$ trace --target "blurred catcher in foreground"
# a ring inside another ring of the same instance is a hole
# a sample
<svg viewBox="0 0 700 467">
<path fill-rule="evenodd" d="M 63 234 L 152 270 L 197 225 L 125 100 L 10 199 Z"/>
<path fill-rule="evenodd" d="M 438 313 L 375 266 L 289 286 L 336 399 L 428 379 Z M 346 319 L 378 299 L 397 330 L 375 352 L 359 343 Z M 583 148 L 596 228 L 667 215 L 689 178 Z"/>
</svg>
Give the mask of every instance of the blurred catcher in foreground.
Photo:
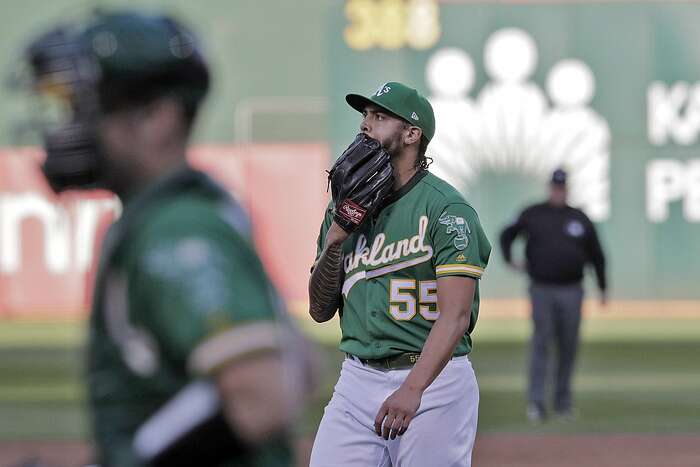
<svg viewBox="0 0 700 467">
<path fill-rule="evenodd" d="M 290 322 L 253 249 L 247 217 L 232 198 L 206 175 L 187 166 L 185 155 L 187 140 L 200 104 L 209 87 L 208 66 L 192 34 L 172 18 L 127 12 L 96 15 L 84 25 L 60 26 L 32 42 L 27 52 L 36 92 L 59 102 L 67 118 L 45 129 L 46 160 L 42 170 L 56 191 L 101 187 L 114 191 L 124 203 L 123 215 L 111 228 L 104 242 L 90 323 L 88 375 L 88 391 L 99 462 L 106 466 L 177 465 L 290 465 L 291 459 L 287 433 L 301 404 L 310 369 L 306 345 Z"/>
</svg>

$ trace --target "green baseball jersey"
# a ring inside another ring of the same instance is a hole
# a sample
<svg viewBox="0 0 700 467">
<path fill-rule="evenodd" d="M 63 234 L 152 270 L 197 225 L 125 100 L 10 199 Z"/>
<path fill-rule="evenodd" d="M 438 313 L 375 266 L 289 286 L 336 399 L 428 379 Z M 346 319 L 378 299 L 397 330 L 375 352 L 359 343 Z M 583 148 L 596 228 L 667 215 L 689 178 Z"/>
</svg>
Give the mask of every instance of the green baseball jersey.
<svg viewBox="0 0 700 467">
<path fill-rule="evenodd" d="M 428 171 L 421 171 L 398 191 L 393 193 L 387 204 L 372 218 L 368 220 L 343 243 L 344 277 L 342 287 L 342 307 L 340 313 L 342 336 L 340 347 L 342 351 L 367 359 L 384 358 L 404 352 L 420 352 L 439 313 L 437 306 L 437 279 L 446 276 L 461 276 L 480 279 L 488 262 L 491 246 L 481 226 L 476 212 L 456 189 Z M 477 321 L 479 306 L 479 290 L 477 281 L 469 328 L 454 350 L 454 355 L 464 355 L 471 351 L 472 344 L 470 335 Z M 332 222 L 332 206 L 328 207 L 318 240 L 317 257 L 321 254 L 327 232 Z"/>
<path fill-rule="evenodd" d="M 248 238 L 248 218 L 226 193 L 202 173 L 185 168 L 169 175 L 128 203 L 119 221 L 112 226 L 105 239 L 90 321 L 88 379 L 95 438 L 100 456 L 106 465 L 122 467 L 139 466 L 132 444 L 136 430 L 187 384 L 200 378 L 205 381 L 227 362 L 275 345 L 275 323 L 278 318 L 279 301 Z M 223 465 L 288 465 L 292 463 L 289 447 L 283 443 L 272 443 L 249 455 L 238 457 Z"/>
</svg>

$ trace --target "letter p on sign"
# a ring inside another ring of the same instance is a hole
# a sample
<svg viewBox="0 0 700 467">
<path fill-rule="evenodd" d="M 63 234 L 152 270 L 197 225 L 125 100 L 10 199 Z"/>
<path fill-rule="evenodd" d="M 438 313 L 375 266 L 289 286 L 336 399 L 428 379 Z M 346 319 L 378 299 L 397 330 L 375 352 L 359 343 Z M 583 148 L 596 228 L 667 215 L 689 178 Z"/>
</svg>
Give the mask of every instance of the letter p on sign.
<svg viewBox="0 0 700 467">
<path fill-rule="evenodd" d="M 658 223 L 666 221 L 669 216 L 669 205 L 673 202 L 683 200 L 683 214 L 685 219 L 690 222 L 700 222 L 700 160 L 692 160 L 685 163 L 681 161 L 669 159 L 661 159 L 650 162 L 647 167 L 646 176 L 647 191 L 646 196 L 646 205 L 647 217 L 651 222 Z"/>
</svg>

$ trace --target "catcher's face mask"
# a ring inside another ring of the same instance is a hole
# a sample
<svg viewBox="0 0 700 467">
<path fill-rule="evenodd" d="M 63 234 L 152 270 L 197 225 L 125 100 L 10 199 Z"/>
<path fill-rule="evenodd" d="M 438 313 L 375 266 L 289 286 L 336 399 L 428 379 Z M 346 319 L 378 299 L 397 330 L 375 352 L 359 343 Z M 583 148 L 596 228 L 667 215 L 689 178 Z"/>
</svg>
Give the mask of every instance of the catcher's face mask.
<svg viewBox="0 0 700 467">
<path fill-rule="evenodd" d="M 46 156 L 42 169 L 51 187 L 57 192 L 72 188 L 91 188 L 100 185 L 100 155 L 97 133 L 97 124 L 99 113 L 99 101 L 97 87 L 100 76 L 100 69 L 78 32 L 69 27 L 59 27 L 40 37 L 30 44 L 25 53 L 27 65 L 28 85 L 33 94 L 32 111 L 35 115 L 33 126 L 39 129 L 42 135 Z"/>
<path fill-rule="evenodd" d="M 131 106 L 148 102 L 159 96 L 177 96 L 188 113 L 194 113 L 209 88 L 209 74 L 207 64 L 197 42 L 189 30 L 170 17 L 146 15 L 130 11 L 105 14 L 99 13 L 82 27 L 61 26 L 33 41 L 25 52 L 26 73 L 24 79 L 14 79 L 19 84 L 23 83 L 32 91 L 35 117 L 30 126 L 31 130 L 40 127 L 47 156 L 42 170 L 55 191 L 71 188 L 88 188 L 104 186 L 106 176 L 105 149 L 100 142 L 98 126 L 103 116 Z"/>
</svg>

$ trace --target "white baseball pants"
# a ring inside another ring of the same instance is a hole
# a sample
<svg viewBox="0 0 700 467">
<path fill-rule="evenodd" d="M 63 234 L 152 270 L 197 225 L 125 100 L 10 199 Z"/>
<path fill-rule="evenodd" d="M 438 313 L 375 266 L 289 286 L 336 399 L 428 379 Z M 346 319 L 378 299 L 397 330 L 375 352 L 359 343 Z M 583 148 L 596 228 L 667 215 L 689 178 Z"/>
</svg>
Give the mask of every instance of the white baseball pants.
<svg viewBox="0 0 700 467">
<path fill-rule="evenodd" d="M 472 451 L 477 427 L 479 392 L 475 375 L 469 359 L 464 356 L 451 359 L 440 374 L 424 393 L 417 414 L 412 420 L 406 433 L 393 440 L 384 440 L 374 432 L 374 421 L 380 407 L 387 397 L 397 390 L 408 374 L 410 369 L 383 371 L 368 367 L 353 359 L 345 358 L 332 398 L 326 408 L 315 439 L 309 467 L 470 467 Z"/>
</svg>

